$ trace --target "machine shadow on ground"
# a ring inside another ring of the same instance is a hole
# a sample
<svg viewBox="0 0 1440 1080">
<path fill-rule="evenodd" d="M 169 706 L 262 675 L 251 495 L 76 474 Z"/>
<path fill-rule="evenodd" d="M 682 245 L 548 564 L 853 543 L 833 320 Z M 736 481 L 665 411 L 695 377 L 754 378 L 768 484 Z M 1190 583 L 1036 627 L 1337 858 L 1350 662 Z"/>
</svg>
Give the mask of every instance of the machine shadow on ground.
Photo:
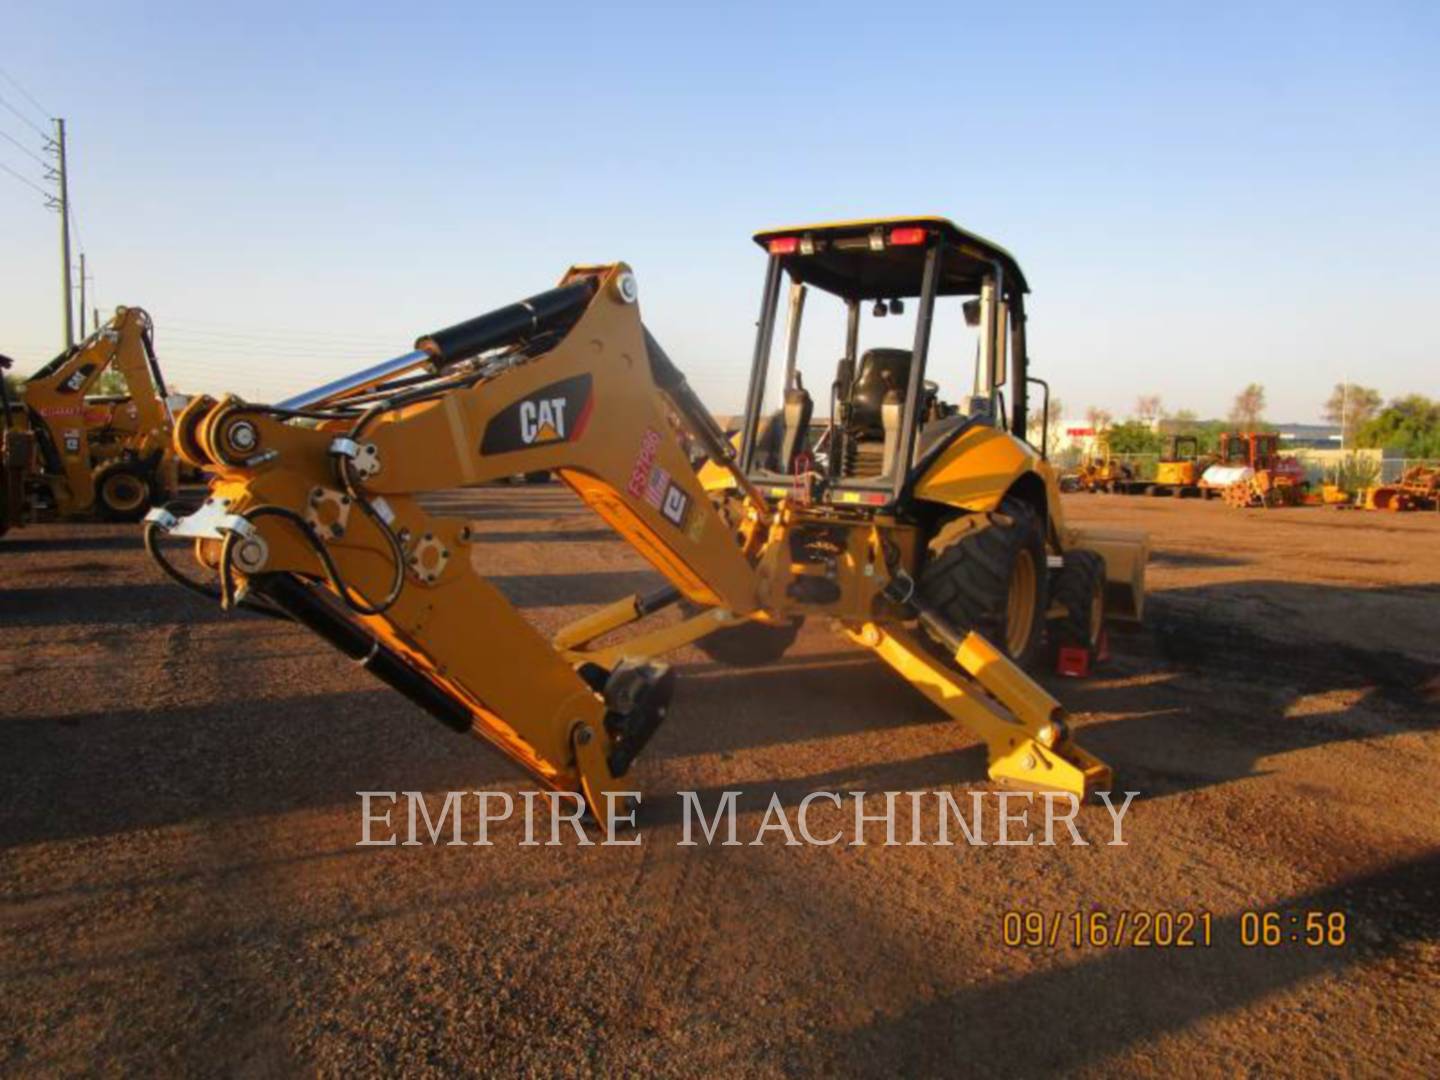
<svg viewBox="0 0 1440 1080">
<path fill-rule="evenodd" d="M 1413 943 L 1440 940 L 1440 911 L 1433 899 L 1440 886 L 1440 853 L 1432 852 L 1328 887 L 1279 899 L 1271 908 L 1307 911 L 1346 910 L 1351 926 L 1382 927 L 1368 943 L 1352 942 L 1340 948 L 1269 950 L 1242 947 L 1238 915 L 1215 920 L 1211 947 L 1185 950 L 1126 948 L 1091 954 L 1077 963 L 1047 968 L 1000 985 L 986 983 L 837 1036 L 828 1048 L 836 1060 L 885 1062 L 886 1075 L 926 1075 L 949 1070 L 961 1061 L 997 1075 L 1040 1075 L 1092 1066 L 1108 1056 L 1224 1012 L 1231 1012 L 1300 984 L 1400 950 Z M 1035 1018 L 1044 1018 L 1043 1037 L 1036 1037 Z"/>
</svg>

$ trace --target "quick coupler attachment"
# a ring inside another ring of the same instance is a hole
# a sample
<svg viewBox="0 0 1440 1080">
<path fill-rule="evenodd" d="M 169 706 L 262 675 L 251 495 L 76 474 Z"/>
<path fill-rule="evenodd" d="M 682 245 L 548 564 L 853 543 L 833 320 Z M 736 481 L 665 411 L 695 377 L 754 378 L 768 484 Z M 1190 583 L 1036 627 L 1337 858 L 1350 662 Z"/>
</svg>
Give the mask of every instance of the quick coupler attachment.
<svg viewBox="0 0 1440 1080">
<path fill-rule="evenodd" d="M 607 710 L 604 721 L 605 727 L 614 743 L 606 762 L 613 776 L 622 777 L 666 717 L 674 688 L 674 672 L 668 665 L 652 661 L 622 660 L 611 672 L 605 684 L 603 695 Z"/>
</svg>

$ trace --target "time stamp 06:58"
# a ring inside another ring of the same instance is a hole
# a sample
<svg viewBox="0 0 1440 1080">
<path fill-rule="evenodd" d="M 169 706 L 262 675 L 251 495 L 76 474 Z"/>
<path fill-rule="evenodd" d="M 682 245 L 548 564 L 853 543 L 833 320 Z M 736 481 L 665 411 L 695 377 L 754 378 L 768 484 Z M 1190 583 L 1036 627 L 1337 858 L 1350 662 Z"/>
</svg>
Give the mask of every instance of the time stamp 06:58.
<svg viewBox="0 0 1440 1080">
<path fill-rule="evenodd" d="M 1294 911 L 1246 911 L 1218 919 L 1209 911 L 1107 911 L 1103 910 L 1071 911 L 1008 910 L 1002 918 L 1003 942 L 1007 947 L 1030 948 L 1063 947 L 1086 948 L 1135 947 L 1176 948 L 1208 948 L 1218 941 L 1237 940 L 1242 947 L 1266 949 L 1291 946 L 1306 948 L 1341 948 L 1347 943 L 1347 917 L 1343 911 L 1298 910 Z"/>
</svg>

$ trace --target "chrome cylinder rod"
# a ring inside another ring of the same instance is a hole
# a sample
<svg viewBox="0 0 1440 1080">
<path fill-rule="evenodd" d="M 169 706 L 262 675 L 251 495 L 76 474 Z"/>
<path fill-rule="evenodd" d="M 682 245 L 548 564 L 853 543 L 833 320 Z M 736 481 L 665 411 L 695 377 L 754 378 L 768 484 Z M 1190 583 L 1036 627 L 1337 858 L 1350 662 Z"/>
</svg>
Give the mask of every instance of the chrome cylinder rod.
<svg viewBox="0 0 1440 1080">
<path fill-rule="evenodd" d="M 403 355 L 357 371 L 278 403 L 278 407 L 284 409 L 302 409 L 325 403 L 331 399 L 365 389 L 412 368 L 432 361 L 431 356 L 423 350 L 416 350 Z"/>
</svg>

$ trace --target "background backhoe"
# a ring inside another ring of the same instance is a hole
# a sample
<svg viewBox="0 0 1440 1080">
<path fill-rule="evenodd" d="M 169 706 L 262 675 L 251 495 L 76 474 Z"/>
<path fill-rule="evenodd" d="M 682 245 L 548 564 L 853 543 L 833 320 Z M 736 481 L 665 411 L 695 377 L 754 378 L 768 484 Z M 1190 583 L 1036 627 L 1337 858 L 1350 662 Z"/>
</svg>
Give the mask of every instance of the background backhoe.
<svg viewBox="0 0 1440 1080">
<path fill-rule="evenodd" d="M 183 459 L 214 474 L 203 506 L 152 511 L 146 546 L 172 578 L 221 601 L 299 620 L 454 729 L 480 736 L 551 789 L 580 792 L 598 817 L 668 710 L 673 673 L 658 657 L 692 641 L 723 659 L 755 662 L 781 655 L 806 617 L 823 615 L 986 742 L 992 779 L 1083 794 L 1110 784 L 1110 770 L 1076 744 L 1061 706 L 1023 670 L 1056 648 L 1095 650 L 1107 617 L 1140 618 L 1147 543 L 1140 534 L 1077 531 L 1063 521 L 1055 476 L 1041 452 L 1024 441 L 1031 388 L 1049 389 L 1027 373 L 1023 274 L 1008 253 L 940 218 L 900 218 L 770 230 L 756 236 L 768 260 L 742 430 L 728 440 L 640 318 L 636 280 L 624 264 L 574 267 L 556 288 L 419 339 L 413 351 L 272 407 L 232 398 L 194 400 L 176 422 L 175 445 Z M 546 640 L 485 580 L 485 552 L 469 523 L 428 514 L 416 496 L 536 470 L 552 471 L 669 580 L 662 590 L 618 599 Z M 199 562 L 219 575 L 215 586 L 181 573 L 157 542 L 162 533 L 194 539 Z M 868 344 L 880 316 L 902 316 L 913 305 L 905 346 Z M 824 454 L 816 453 L 804 360 L 829 414 Z M 944 401 L 939 379 L 963 376 L 971 391 L 962 404 Z M 804 320 L 807 295 L 824 297 L 834 324 Z M 788 296 L 785 354 L 771 363 L 782 296 Z M 963 340 L 942 350 L 953 362 L 932 364 L 932 331 Z M 647 620 L 674 606 L 681 618 Z"/>
<path fill-rule="evenodd" d="M 4 401 L 3 490 L 0 494 L 0 534 L 8 527 L 52 515 L 64 518 L 94 516 L 113 521 L 139 521 L 153 503 L 175 496 L 178 470 L 172 449 L 173 421 L 168 393 L 154 351 L 151 317 L 142 309 L 121 307 L 105 325 L 23 381 L 18 401 Z M 106 372 L 123 377 L 125 392 L 98 396 L 91 392 Z"/>
</svg>

